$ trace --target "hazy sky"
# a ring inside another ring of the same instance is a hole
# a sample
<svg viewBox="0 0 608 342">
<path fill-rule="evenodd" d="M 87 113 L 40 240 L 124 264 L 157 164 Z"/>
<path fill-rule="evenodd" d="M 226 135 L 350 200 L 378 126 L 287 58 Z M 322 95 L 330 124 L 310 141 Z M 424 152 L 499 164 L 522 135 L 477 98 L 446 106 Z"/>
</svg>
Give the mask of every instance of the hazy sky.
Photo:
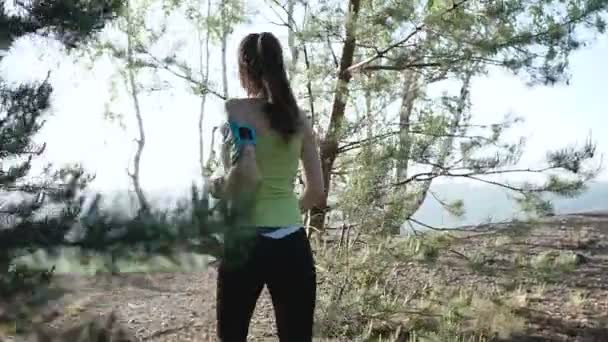
<svg viewBox="0 0 608 342">
<path fill-rule="evenodd" d="M 48 53 L 40 51 L 39 46 L 48 44 L 23 39 L 17 42 L 1 64 L 0 71 L 2 76 L 16 81 L 30 77 L 39 78 L 51 68 L 54 88 L 52 116 L 48 120 L 40 139 L 48 143 L 45 160 L 60 164 L 65 162 L 80 161 L 90 170 L 97 172 L 96 187 L 104 189 L 126 188 L 130 185 L 125 170 L 135 150 L 134 138 L 135 131 L 119 129 L 118 124 L 104 119 L 104 107 L 109 98 L 109 76 L 113 68 L 107 63 L 99 63 L 90 71 L 61 59 L 52 43 Z M 515 132 L 528 138 L 528 148 L 524 162 L 531 163 L 540 160 L 547 149 L 556 148 L 568 143 L 582 143 L 588 134 L 592 134 L 600 152 L 608 153 L 608 94 L 604 83 L 608 78 L 608 39 L 604 35 L 591 46 L 573 54 L 571 61 L 572 80 L 569 86 L 527 88 L 522 80 L 499 71 L 474 81 L 472 91 L 474 122 L 491 123 L 500 120 L 508 111 L 526 119 L 525 123 Z M 152 95 L 142 100 L 147 139 L 147 145 L 143 155 L 141 180 L 146 189 L 168 189 L 187 186 L 199 174 L 197 124 L 200 101 L 183 87 L 175 89 L 170 95 Z M 231 38 L 228 51 L 229 57 L 231 96 L 242 96 L 236 77 L 235 49 L 239 39 L 249 31 L 270 30 L 284 39 L 286 32 L 274 25 L 262 24 L 269 16 L 257 16 L 252 24 L 239 27 Z M 205 126 L 208 133 L 221 117 L 221 102 L 209 97 Z M 131 120 L 132 113 L 129 99 L 124 97 L 115 108 Z M 218 48 L 214 49 L 213 72 L 219 75 Z M 188 31 L 188 27 L 172 27 L 176 36 Z M 604 172 L 601 177 L 608 180 L 608 173 Z"/>
</svg>

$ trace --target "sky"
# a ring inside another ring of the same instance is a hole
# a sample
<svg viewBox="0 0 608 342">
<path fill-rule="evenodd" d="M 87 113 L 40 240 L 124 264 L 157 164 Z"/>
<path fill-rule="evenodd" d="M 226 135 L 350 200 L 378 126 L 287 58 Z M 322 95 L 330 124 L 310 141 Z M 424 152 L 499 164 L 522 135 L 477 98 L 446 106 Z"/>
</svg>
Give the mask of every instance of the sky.
<svg viewBox="0 0 608 342">
<path fill-rule="evenodd" d="M 75 64 L 60 53 L 57 45 L 50 41 L 18 40 L 0 64 L 0 74 L 3 78 L 17 82 L 33 78 L 41 78 L 51 69 L 54 89 L 51 115 L 38 139 L 47 143 L 47 151 L 39 163 L 52 162 L 57 165 L 77 161 L 98 175 L 93 186 L 101 190 L 127 189 L 130 185 L 126 170 L 135 150 L 131 105 L 126 98 L 114 102 L 113 111 L 125 114 L 128 128 L 124 131 L 118 124 L 104 117 L 106 105 L 110 100 L 109 80 L 114 67 L 106 61 L 99 62 L 91 69 Z M 506 113 L 512 113 L 526 120 L 515 132 L 527 138 L 527 148 L 523 163 L 534 164 L 541 160 L 548 149 L 558 148 L 570 143 L 582 143 L 590 133 L 597 144 L 599 153 L 608 153 L 608 99 L 605 83 L 608 78 L 608 38 L 604 35 L 590 46 L 572 54 L 570 71 L 572 75 L 570 85 L 528 88 L 523 80 L 499 70 L 493 71 L 488 75 L 474 80 L 471 88 L 473 121 L 480 123 L 498 122 Z M 197 124 L 200 101 L 185 88 L 177 87 L 171 94 L 160 96 L 153 94 L 142 99 L 146 134 L 146 145 L 142 161 L 141 182 L 146 190 L 171 191 L 177 188 L 183 189 L 199 178 Z M 240 38 L 250 31 L 272 31 L 285 42 L 286 30 L 268 23 L 268 15 L 257 15 L 250 24 L 239 26 L 230 38 L 228 46 L 230 96 L 244 96 L 236 77 L 236 47 Z M 205 130 L 208 144 L 210 131 L 222 118 L 221 102 L 210 97 L 206 109 Z M 213 73 L 219 75 L 219 50 L 215 46 L 211 64 Z M 189 27 L 178 25 L 170 28 L 175 37 L 188 35 Z M 608 172 L 603 172 L 599 179 L 608 180 Z M 195 55 L 196 48 L 184 50 Z M 172 46 L 170 41 L 163 47 L 170 50 Z"/>
</svg>

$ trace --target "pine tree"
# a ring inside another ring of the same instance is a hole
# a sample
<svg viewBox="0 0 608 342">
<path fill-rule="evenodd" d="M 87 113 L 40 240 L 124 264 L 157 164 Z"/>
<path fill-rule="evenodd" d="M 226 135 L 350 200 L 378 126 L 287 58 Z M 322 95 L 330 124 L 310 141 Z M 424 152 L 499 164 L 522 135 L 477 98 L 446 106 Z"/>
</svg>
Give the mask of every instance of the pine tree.
<svg viewBox="0 0 608 342">
<path fill-rule="evenodd" d="M 47 79 L 37 84 L 22 85 L 16 89 L 10 88 L 2 82 L 0 128 L 0 192 L 26 194 L 26 200 L 0 214 L 4 219 L 0 232 L 0 250 L 3 267 L 1 274 L 6 274 L 11 262 L 16 256 L 36 250 L 55 251 L 67 246 L 78 247 L 82 253 L 99 252 L 110 256 L 112 270 L 117 257 L 132 259 L 147 258 L 151 255 L 162 255 L 170 258 L 181 252 L 195 252 L 219 257 L 221 252 L 217 235 L 231 225 L 230 213 L 213 214 L 208 205 L 208 194 L 193 186 L 191 197 L 183 206 L 169 212 L 155 210 L 134 218 L 121 216 L 110 210 L 101 210 L 99 206 L 102 196 L 98 194 L 85 208 L 84 198 L 78 194 L 93 178 L 77 165 L 58 170 L 48 169 L 34 181 L 29 173 L 32 159 L 44 152 L 44 146 L 35 146 L 32 139 L 42 127 L 45 113 L 49 108 L 52 88 Z M 55 38 L 64 43 L 68 49 L 79 49 L 81 44 L 88 43 L 81 51 L 86 51 L 96 40 L 93 34 L 103 28 L 103 24 L 111 20 L 119 24 L 127 16 L 125 4 L 116 0 L 99 2 L 68 0 L 46 1 L 39 0 L 20 7 L 26 15 L 15 17 L 4 12 L 0 21 L 11 24 L 3 26 L 4 46 L 10 47 L 10 42 L 25 34 L 36 34 Z M 144 62 L 139 57 L 132 62 L 139 67 L 172 70 L 168 66 Z M 59 215 L 49 216 L 44 213 L 49 204 L 58 204 L 62 209 Z M 201 83 L 187 80 L 205 89 Z M 138 52 L 142 51 L 137 44 Z"/>
<path fill-rule="evenodd" d="M 313 5 L 302 4 L 305 19 L 303 26 L 284 20 L 284 25 L 295 32 L 304 54 L 307 73 L 312 81 L 312 87 L 301 82 L 295 87 L 314 89 L 307 98 L 321 115 L 316 119 L 320 137 L 320 151 L 327 197 L 344 202 L 339 193 L 349 187 L 351 172 L 360 160 L 355 155 L 366 145 L 387 146 L 386 157 L 397 161 L 393 167 L 373 161 L 371 166 L 385 167 L 385 174 L 393 175 L 399 169 L 401 181 L 385 176 L 379 186 L 400 195 L 402 199 L 389 199 L 383 206 L 408 199 L 413 204 L 401 210 L 401 221 L 410 218 L 411 212 L 426 195 L 430 182 L 436 178 L 481 178 L 524 170 L 514 170 L 523 146 L 506 143 L 503 132 L 515 123 L 509 120 L 487 126 L 481 137 L 470 116 L 467 78 L 473 79 L 498 68 L 514 73 L 532 85 L 550 85 L 569 82 L 568 64 L 571 53 L 591 42 L 590 35 L 604 33 L 608 2 L 604 0 L 537 1 L 525 0 L 486 2 L 464 0 L 382 1 L 336 0 Z M 546 165 L 542 170 L 530 169 L 531 176 L 545 177 L 545 184 L 512 184 L 501 182 L 494 184 L 511 191 L 527 211 L 548 212 L 551 206 L 541 196 L 546 193 L 569 195 L 577 194 L 592 174 L 587 164 L 595 156 L 593 143 L 589 142 L 581 146 L 548 151 Z M 374 120 L 385 124 L 374 127 L 374 136 L 369 138 L 365 127 L 354 113 L 364 107 L 365 91 L 373 93 Z M 464 93 L 429 97 L 426 86 L 446 80 L 461 83 Z M 312 211 L 311 225 L 319 230 L 325 226 L 328 206 Z M 401 113 L 394 113 L 387 107 L 396 101 L 403 102 Z M 493 145 L 499 150 L 496 156 L 479 154 Z M 392 114 L 400 115 L 401 122 L 390 118 Z M 411 88 L 419 88 L 414 99 Z M 409 196 L 411 192 L 420 192 L 417 196 Z M 591 34 L 580 34 L 582 29 Z"/>
<path fill-rule="evenodd" d="M 32 140 L 43 126 L 45 114 L 49 108 L 52 88 L 48 77 L 40 82 L 10 86 L 0 77 L 0 196 L 15 194 L 24 199 L 18 203 L 3 205 L 0 211 L 0 275 L 6 275 L 9 270 L 11 260 L 19 253 L 60 240 L 70 226 L 71 219 L 77 215 L 81 200 L 77 196 L 78 190 L 82 188 L 93 178 L 76 165 L 54 170 L 49 166 L 41 175 L 30 175 L 32 160 L 43 153 L 46 145 L 36 145 Z M 117 0 L 84 1 L 74 0 L 36 0 L 27 2 L 17 1 L 14 8 L 7 8 L 6 2 L 0 3 L 0 61 L 15 40 L 26 35 L 37 35 L 57 39 L 69 49 L 73 49 L 103 27 L 104 23 L 114 18 L 121 11 L 122 2 Z M 64 208 L 60 214 L 52 217 L 44 217 L 45 206 L 53 203 L 60 204 Z"/>
</svg>

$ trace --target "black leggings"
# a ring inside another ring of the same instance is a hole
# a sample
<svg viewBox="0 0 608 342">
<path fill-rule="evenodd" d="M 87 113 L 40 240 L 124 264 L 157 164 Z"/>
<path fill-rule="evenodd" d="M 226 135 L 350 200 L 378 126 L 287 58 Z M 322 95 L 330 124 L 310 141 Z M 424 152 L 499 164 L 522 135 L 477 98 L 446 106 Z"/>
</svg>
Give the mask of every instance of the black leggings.
<svg viewBox="0 0 608 342">
<path fill-rule="evenodd" d="M 316 297 L 316 275 L 311 248 L 304 229 L 300 230 L 280 239 L 276 239 L 260 236 L 254 237 L 245 261 L 235 266 L 229 263 L 231 255 L 227 254 L 219 266 L 217 284 L 217 302 L 218 338 L 224 342 L 246 342 L 249 325 L 258 298 L 265 284 L 268 288 L 274 306 L 279 338 L 281 342 L 312 342 L 313 319 Z"/>
</svg>

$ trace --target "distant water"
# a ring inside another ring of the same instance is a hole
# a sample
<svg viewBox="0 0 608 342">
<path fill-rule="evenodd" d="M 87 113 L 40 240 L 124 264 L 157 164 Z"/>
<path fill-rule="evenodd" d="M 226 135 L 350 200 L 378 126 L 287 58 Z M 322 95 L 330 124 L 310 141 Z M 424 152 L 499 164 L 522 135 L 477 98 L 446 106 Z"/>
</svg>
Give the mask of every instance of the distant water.
<svg viewBox="0 0 608 342">
<path fill-rule="evenodd" d="M 509 197 L 509 193 L 495 186 L 461 183 L 459 184 L 439 184 L 431 187 L 443 200 L 450 201 L 462 199 L 465 207 L 465 215 L 461 218 L 454 217 L 441 208 L 440 204 L 432 196 L 427 197 L 419 211 L 414 215 L 415 219 L 430 225 L 440 227 L 450 227 L 472 225 L 489 222 L 495 222 L 507 220 L 521 216 L 520 211 L 515 202 Z M 575 198 L 570 199 L 553 197 L 552 201 L 557 215 L 587 211 L 595 211 L 608 210 L 608 183 L 604 182 L 590 183 L 586 192 Z"/>
</svg>

